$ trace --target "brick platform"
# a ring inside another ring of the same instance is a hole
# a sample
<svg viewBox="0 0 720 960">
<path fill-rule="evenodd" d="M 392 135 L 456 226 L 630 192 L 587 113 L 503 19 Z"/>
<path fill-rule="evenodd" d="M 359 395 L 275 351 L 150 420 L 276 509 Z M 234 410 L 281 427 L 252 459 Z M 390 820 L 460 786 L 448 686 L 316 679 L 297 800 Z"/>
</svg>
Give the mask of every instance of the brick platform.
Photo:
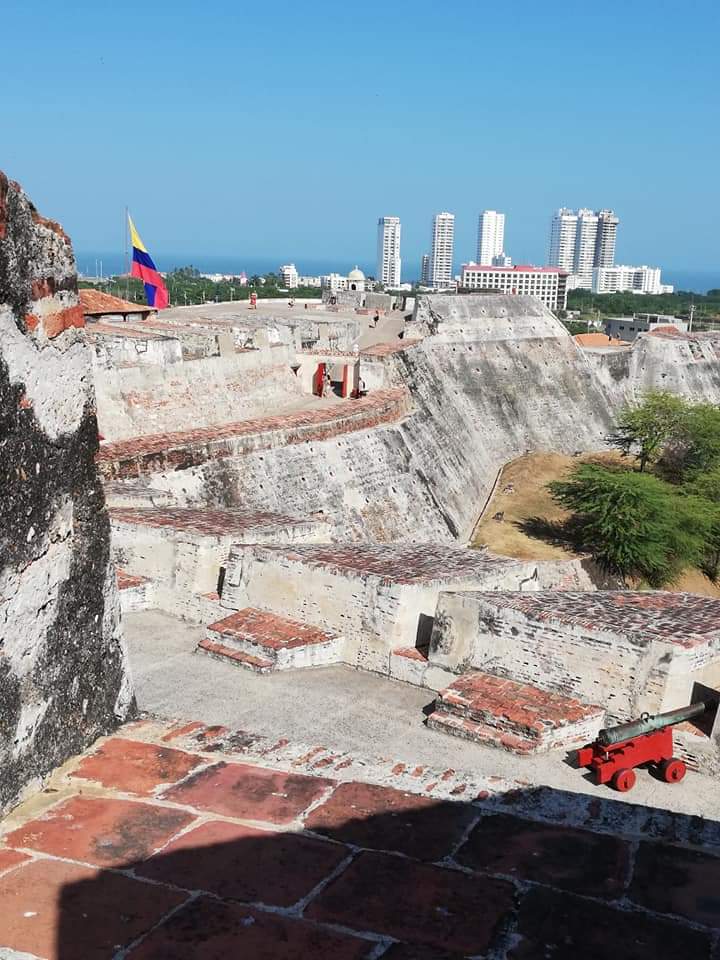
<svg viewBox="0 0 720 960">
<path fill-rule="evenodd" d="M 143 576 L 131 574 L 124 570 L 117 569 L 116 574 L 122 612 L 124 613 L 148 609 L 153 606 L 154 598 L 154 585 L 150 579 Z"/>
<path fill-rule="evenodd" d="M 342 763 L 329 765 L 324 776 L 308 775 L 293 761 L 283 769 L 267 765 L 284 750 L 281 743 L 258 747 L 260 759 L 250 758 L 252 735 L 194 723 L 175 725 L 142 722 L 100 742 L 0 825 L 0 954 L 48 960 L 160 960 L 215 960 L 220 957 L 266 960 L 455 960 L 478 956 L 517 960 L 539 957 L 646 960 L 712 960 L 720 931 L 720 837 L 711 822 L 553 791 L 547 811 L 537 791 L 526 789 L 531 818 L 522 812 L 522 790 L 509 792 L 500 810 L 484 798 L 440 802 L 424 793 L 422 778 L 409 790 L 366 783 L 361 763 L 340 783 Z M 600 809 L 616 810 L 613 823 L 603 824 Z M 670 828 L 692 819 L 687 836 Z M 668 832 L 667 842 L 656 837 L 659 825 Z"/>
<path fill-rule="evenodd" d="M 252 608 L 246 608 L 208 626 L 208 635 L 198 646 L 198 650 L 262 673 L 277 669 L 288 669 L 321 665 L 339 661 L 341 638 L 327 631 Z"/>
<path fill-rule="evenodd" d="M 225 457 L 238 456 L 254 451 L 331 438 L 342 434 L 397 421 L 410 412 L 410 398 L 403 388 L 380 390 L 361 399 L 340 401 L 329 406 L 272 417 L 267 417 L 184 431 L 164 433 L 104 444 L 98 454 L 100 469 L 105 479 L 129 479 L 152 473 L 182 469 Z"/>
<path fill-rule="evenodd" d="M 541 690 L 536 687 L 480 672 L 471 672 L 461 677 L 438 695 L 434 711 L 428 718 L 428 727 L 487 745 L 496 746 L 515 753 L 525 754 L 582 745 L 594 739 L 604 720 L 604 711 L 599 707 L 586 705 L 577 700 Z"/>
</svg>

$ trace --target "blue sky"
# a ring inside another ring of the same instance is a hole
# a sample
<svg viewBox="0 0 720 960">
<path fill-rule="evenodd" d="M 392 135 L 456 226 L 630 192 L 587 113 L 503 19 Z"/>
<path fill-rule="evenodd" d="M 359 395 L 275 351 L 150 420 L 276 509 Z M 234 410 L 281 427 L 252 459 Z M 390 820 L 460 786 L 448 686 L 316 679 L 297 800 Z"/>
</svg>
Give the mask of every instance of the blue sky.
<svg viewBox="0 0 720 960">
<path fill-rule="evenodd" d="M 0 65 L 0 168 L 22 183 L 43 213 L 61 220 L 79 250 L 118 250 L 123 244 L 123 207 L 129 204 L 142 236 L 161 268 L 163 254 L 179 253 L 304 260 L 373 261 L 377 216 L 391 213 L 403 218 L 403 260 L 412 268 L 428 245 L 432 213 L 445 209 L 455 213 L 457 262 L 473 257 L 477 214 L 483 207 L 506 211 L 506 247 L 516 262 L 543 261 L 550 214 L 557 206 L 613 207 L 620 216 L 618 261 L 710 270 L 720 267 L 719 108 L 720 5 L 716 1 L 565 3 L 367 0 L 359 5 L 324 2 L 253 4 L 238 2 L 54 2 L 5 0 L 2 13 L 3 55 Z"/>
</svg>

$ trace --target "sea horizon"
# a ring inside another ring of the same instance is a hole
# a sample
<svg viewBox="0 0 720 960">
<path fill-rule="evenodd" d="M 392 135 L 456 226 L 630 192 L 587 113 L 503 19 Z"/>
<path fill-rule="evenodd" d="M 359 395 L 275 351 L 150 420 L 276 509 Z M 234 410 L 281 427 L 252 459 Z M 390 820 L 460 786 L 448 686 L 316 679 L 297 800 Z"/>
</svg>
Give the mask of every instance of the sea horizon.
<svg viewBox="0 0 720 960">
<path fill-rule="evenodd" d="M 373 262 L 323 258 L 310 258 L 300 261 L 285 258 L 255 257 L 236 255 L 166 254 L 158 253 L 155 262 L 164 273 L 186 266 L 193 266 L 202 273 L 238 274 L 245 272 L 248 277 L 271 272 L 277 273 L 282 263 L 295 262 L 299 275 L 316 276 L 333 272 L 346 274 L 356 266 L 368 275 L 374 275 L 376 266 Z M 662 282 L 672 284 L 676 290 L 689 291 L 704 295 L 709 289 L 720 289 L 720 270 L 698 270 L 690 268 L 667 268 L 662 271 Z M 126 272 L 125 259 L 123 254 L 77 251 L 76 258 L 78 272 L 84 277 L 95 277 L 100 275 L 100 265 L 102 262 L 102 277 L 114 276 Z M 402 274 L 402 282 L 416 282 L 419 278 L 419 267 L 414 269 L 408 265 Z"/>
</svg>

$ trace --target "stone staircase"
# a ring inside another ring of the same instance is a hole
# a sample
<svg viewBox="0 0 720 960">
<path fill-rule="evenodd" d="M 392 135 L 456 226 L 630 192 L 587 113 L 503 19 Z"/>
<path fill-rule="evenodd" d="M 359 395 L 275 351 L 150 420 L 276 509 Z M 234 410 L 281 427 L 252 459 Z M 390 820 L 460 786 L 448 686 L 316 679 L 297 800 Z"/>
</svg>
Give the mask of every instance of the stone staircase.
<svg viewBox="0 0 720 960">
<path fill-rule="evenodd" d="M 438 695 L 433 713 L 428 716 L 427 727 L 485 745 L 493 746 L 518 754 L 531 754 L 583 745 L 595 738 L 604 721 L 604 709 L 585 704 L 576 699 L 545 691 L 532 685 L 477 671 L 473 671 L 461 676 Z"/>
<path fill-rule="evenodd" d="M 280 670 L 294 669 L 335 663 L 340 660 L 342 640 L 339 636 L 314 626 L 283 618 L 274 614 L 254 608 L 248 607 L 210 625 L 207 629 L 207 636 L 198 644 L 197 651 L 262 674 Z"/>
</svg>

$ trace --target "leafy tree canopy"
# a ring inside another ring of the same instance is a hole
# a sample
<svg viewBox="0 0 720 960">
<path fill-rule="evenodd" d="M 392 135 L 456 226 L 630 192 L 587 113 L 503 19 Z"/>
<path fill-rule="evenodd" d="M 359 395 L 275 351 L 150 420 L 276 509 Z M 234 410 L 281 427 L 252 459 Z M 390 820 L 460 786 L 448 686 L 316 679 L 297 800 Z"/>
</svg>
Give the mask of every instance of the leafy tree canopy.
<svg viewBox="0 0 720 960">
<path fill-rule="evenodd" d="M 643 578 L 651 587 L 661 587 L 676 580 L 685 567 L 701 564 L 714 519 L 714 513 L 707 501 L 692 494 L 683 495 L 668 483 L 650 474 L 607 468 L 591 464 L 578 464 L 569 479 L 548 484 L 555 501 L 574 512 L 582 542 L 602 568 L 627 582 L 628 578 Z"/>
<path fill-rule="evenodd" d="M 607 438 L 607 442 L 619 448 L 626 455 L 634 455 L 639 464 L 640 471 L 657 460 L 668 442 L 679 438 L 683 431 L 687 410 L 686 400 L 666 391 L 651 391 L 644 394 L 639 403 L 627 405 L 618 414 L 615 432 Z"/>
</svg>

